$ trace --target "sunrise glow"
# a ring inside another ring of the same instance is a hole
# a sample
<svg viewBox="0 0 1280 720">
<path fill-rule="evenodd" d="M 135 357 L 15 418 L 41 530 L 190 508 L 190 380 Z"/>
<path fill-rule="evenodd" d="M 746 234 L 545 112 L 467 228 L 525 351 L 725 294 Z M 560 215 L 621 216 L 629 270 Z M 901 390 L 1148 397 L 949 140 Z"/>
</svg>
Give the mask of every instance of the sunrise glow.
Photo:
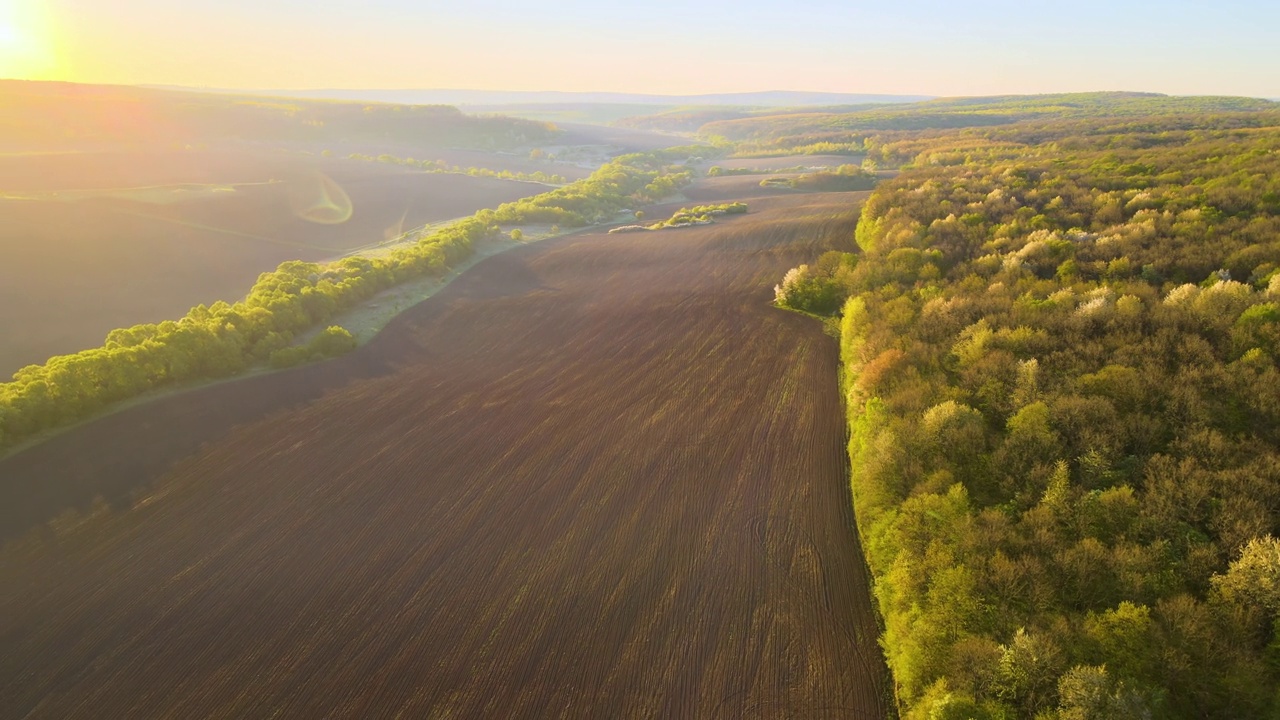
<svg viewBox="0 0 1280 720">
<path fill-rule="evenodd" d="M 151 0 L 0 0 L 0 77 L 117 84 L 158 84 L 218 88 L 454 88 L 672 93 L 739 92 L 798 87 L 815 91 L 959 95 L 1135 89 L 1176 94 L 1236 94 L 1257 97 L 1280 96 L 1275 73 L 1280 5 L 1259 0 L 1230 0 L 1212 14 L 1189 2 L 1167 3 L 1154 13 L 1148 3 L 1087 0 L 1071 13 L 1052 12 L 1046 5 L 1012 13 L 1008 0 L 973 0 L 957 16 L 943 0 L 904 0 L 898 4 L 805 0 L 793 4 L 655 1 L 637 13 L 626 3 L 568 0 L 549 5 L 528 0 L 488 0 L 478 5 L 379 0 L 337 6 L 284 0 L 221 0 L 213 4 Z M 1118 39 L 1119 28 L 1145 28 Z M 1110 19 L 1101 33 L 1095 20 L 1104 14 Z"/>
<path fill-rule="evenodd" d="M 31 79 L 52 79 L 58 76 L 58 61 L 51 24 L 47 12 L 41 3 L 30 0 L 0 0 L 0 78 Z"/>
</svg>

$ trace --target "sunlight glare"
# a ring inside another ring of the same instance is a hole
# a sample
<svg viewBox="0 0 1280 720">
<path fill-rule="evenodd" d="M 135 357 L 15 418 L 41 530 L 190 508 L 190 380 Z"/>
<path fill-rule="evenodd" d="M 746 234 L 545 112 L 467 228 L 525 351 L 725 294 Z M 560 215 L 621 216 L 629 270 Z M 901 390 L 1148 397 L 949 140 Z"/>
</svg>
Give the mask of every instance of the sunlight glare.
<svg viewBox="0 0 1280 720">
<path fill-rule="evenodd" d="M 57 67 L 47 10 L 39 0 L 0 0 L 0 79 L 47 79 L 56 73 Z"/>
<path fill-rule="evenodd" d="M 335 181 L 323 173 L 317 172 L 295 180 L 286 186 L 292 210 L 299 219 L 318 224 L 335 225 L 346 223 L 352 217 L 354 210 L 353 203 L 344 189 Z"/>
</svg>

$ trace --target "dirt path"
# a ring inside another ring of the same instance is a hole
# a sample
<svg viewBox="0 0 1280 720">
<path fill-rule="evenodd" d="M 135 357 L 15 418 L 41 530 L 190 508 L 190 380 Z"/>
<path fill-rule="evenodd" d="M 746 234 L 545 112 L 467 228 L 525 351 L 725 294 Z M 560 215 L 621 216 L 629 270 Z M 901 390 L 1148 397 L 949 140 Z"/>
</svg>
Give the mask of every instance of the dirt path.
<svg viewBox="0 0 1280 720">
<path fill-rule="evenodd" d="M 840 718 L 883 717 L 884 674 L 848 498 L 834 344 L 813 321 L 768 307 L 772 285 L 788 267 L 815 256 L 827 237 L 849 238 L 851 221 L 829 219 L 850 197 L 790 196 L 754 201 L 752 214 L 707 228 L 623 236 L 575 235 L 487 259 L 435 297 L 395 320 L 374 342 L 342 360 L 184 395 L 122 413 L 64 436 L 67 444 L 0 463 L 0 477 L 18 470 L 56 496 L 65 481 L 134 492 L 137 506 L 50 526 L 0 550 L 0 713 L 14 717 L 293 717 Z"/>
</svg>

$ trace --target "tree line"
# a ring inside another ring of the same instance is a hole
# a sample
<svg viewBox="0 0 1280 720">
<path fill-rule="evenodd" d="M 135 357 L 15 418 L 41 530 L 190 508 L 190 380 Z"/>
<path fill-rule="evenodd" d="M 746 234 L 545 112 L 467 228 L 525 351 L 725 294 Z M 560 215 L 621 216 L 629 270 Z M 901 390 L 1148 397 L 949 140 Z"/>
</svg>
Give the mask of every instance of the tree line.
<svg viewBox="0 0 1280 720">
<path fill-rule="evenodd" d="M 885 630 L 881 640 L 905 718 L 1264 718 L 1280 714 L 1280 347 L 1280 120 L 1224 114 L 1122 119 L 1094 118 L 899 138 L 907 169 L 879 187 L 863 209 L 853 253 L 830 253 L 790 272 L 776 290 L 779 304 L 821 314 L 839 313 L 855 510 Z"/>
<path fill-rule="evenodd" d="M 425 172 L 436 174 L 462 174 L 474 177 L 483 177 L 558 185 L 562 185 L 568 182 L 564 176 L 539 170 L 532 173 L 506 170 L 493 170 L 488 168 L 474 167 L 463 168 L 457 165 L 451 165 L 445 160 L 417 160 L 413 158 L 403 158 L 388 154 L 374 156 L 358 153 L 349 154 L 347 159 L 368 162 L 377 162 L 419 168 Z"/>
<path fill-rule="evenodd" d="M 716 216 L 739 214 L 744 214 L 748 212 L 748 204 L 741 202 L 694 206 L 690 208 L 682 208 L 677 211 L 668 219 L 650 226 L 650 229 L 659 229 L 709 223 Z"/>
<path fill-rule="evenodd" d="M 858 165 L 845 164 L 832 169 L 806 173 L 793 177 L 773 177 L 762 179 L 759 186 L 792 189 L 808 192 L 838 192 L 871 190 L 876 184 L 878 178 Z"/>
<path fill-rule="evenodd" d="M 682 168 L 669 166 L 663 153 L 621 155 L 583 179 L 543 194 L 477 212 L 471 217 L 424 234 L 412 245 L 396 249 L 384 257 L 351 257 L 325 264 L 291 260 L 260 276 L 244 300 L 196 306 L 181 319 L 114 330 L 100 347 L 54 358 L 18 371 L 11 382 L 0 384 L 0 449 L 11 447 L 45 431 L 77 422 L 117 403 L 157 389 L 194 381 L 230 377 L 267 362 L 279 367 L 339 353 L 355 346 L 348 332 L 336 326 L 322 332 L 306 346 L 294 346 L 297 336 L 324 324 L 342 312 L 395 285 L 426 276 L 446 274 L 449 267 L 470 256 L 474 243 L 500 236 L 502 225 L 549 223 L 573 228 L 615 219 L 619 212 L 635 204 L 660 200 L 688 182 L 691 176 Z"/>
</svg>

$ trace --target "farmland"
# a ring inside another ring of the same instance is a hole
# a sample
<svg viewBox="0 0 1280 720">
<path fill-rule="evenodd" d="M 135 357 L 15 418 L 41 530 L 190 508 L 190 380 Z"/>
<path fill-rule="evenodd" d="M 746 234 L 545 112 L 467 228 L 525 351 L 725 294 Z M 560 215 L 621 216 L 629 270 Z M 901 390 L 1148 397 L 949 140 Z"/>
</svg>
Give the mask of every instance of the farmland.
<svg viewBox="0 0 1280 720">
<path fill-rule="evenodd" d="M 581 127 L 561 128 L 512 118 L 465 116 L 454 108 L 283 100 L 100 86 L 0 81 L 0 257 L 0 337 L 0 379 L 52 357 L 98 346 L 112 329 L 179 318 L 196 305 L 241 299 L 261 274 L 288 260 L 323 261 L 426 224 L 464 216 L 549 190 L 545 185 L 451 174 L 437 175 L 344 160 L 352 152 L 399 155 L 497 171 L 539 172 L 578 180 L 619 152 L 674 144 L 670 138 L 642 131 Z"/>
<path fill-rule="evenodd" d="M 851 163 L 857 164 L 858 158 L 847 155 L 786 155 L 775 157 L 745 158 L 728 158 L 715 163 L 727 169 L 746 169 L 775 170 L 799 167 L 811 168 L 822 167 L 828 167 L 832 168 Z"/>
<path fill-rule="evenodd" d="M 0 334 L 7 338 L 0 350 L 0 375 L 10 375 L 20 367 L 96 345 L 114 328 L 181 317 L 193 305 L 242 298 L 259 274 L 287 260 L 322 260 L 427 223 L 449 219 L 544 191 L 541 185 L 453 175 L 429 175 L 391 167 L 352 162 L 309 163 L 278 155 L 114 152 L 0 158 L 0 202 L 5 222 L 0 229 L 0 251 L 7 260 L 0 268 Z M 298 213 L 324 199 L 319 172 L 332 179 L 350 200 L 350 219 L 329 225 L 307 220 Z M 92 193 L 70 193 L 87 187 Z"/>
<path fill-rule="evenodd" d="M 570 235 L 486 259 L 436 296 L 402 315 L 366 347 L 330 362 L 173 396 L 97 420 L 0 463 L 6 538 L 0 561 L 8 590 L 0 598 L 0 705 L 29 717 L 154 716 L 281 716 L 762 717 L 882 717 L 886 685 L 847 488 L 834 342 L 807 318 L 769 308 L 773 284 L 784 269 L 828 248 L 847 248 L 858 208 L 848 193 L 754 198 L 751 213 L 678 233 Z M 655 218 L 680 206 L 648 208 Z"/>
<path fill-rule="evenodd" d="M 708 178 L 685 191 L 685 195 L 692 201 L 699 203 L 721 202 L 727 199 L 765 197 L 776 196 L 780 191 L 776 188 L 762 187 L 760 183 L 762 175 L 745 175 L 743 176 L 724 176 Z M 792 174 L 769 177 L 787 178 L 796 176 Z"/>
<path fill-rule="evenodd" d="M 162 296 L 142 283 L 167 274 L 187 292 L 200 283 L 170 272 L 114 266 L 113 242 L 94 247 L 92 232 L 116 214 L 183 229 L 186 246 L 244 243 L 303 260 L 358 248 L 368 256 L 326 264 L 286 263 L 259 278 L 246 301 L 192 309 L 182 321 L 118 330 L 100 347 L 19 372 L 0 409 L 10 454 L 0 468 L 0 705 L 23 717 L 165 716 L 870 717 L 1007 717 L 1255 717 L 1274 704 L 1275 590 L 1274 371 L 1276 292 L 1274 109 L 1250 101 L 1107 95 L 944 101 L 909 110 L 742 119 L 745 141 L 613 156 L 670 138 L 582 128 L 530 138 L 494 117 L 475 127 L 444 109 L 401 111 L 477 142 L 417 156 L 412 136 L 370 132 L 367 118 L 337 112 L 352 132 L 321 150 L 306 130 L 288 144 L 148 148 L 135 164 L 90 149 L 0 156 L 5 210 L 47 209 L 18 228 L 36 248 L 70 242 L 53 271 L 13 280 L 12 310 L 34 295 L 56 309 L 58 281 L 100 282 L 78 300 L 96 309 L 115 287 Z M 485 159 L 543 173 L 604 163 L 586 179 L 451 224 L 394 247 L 371 247 L 422 221 L 466 178 L 450 175 L 449 154 L 493 175 Z M 177 253 L 212 277 L 227 254 Z M 1133 395 L 1139 376 L 1176 390 Z M 40 266 L 12 251 L 14 278 Z M 449 285 L 449 268 L 476 263 Z"/>
</svg>

